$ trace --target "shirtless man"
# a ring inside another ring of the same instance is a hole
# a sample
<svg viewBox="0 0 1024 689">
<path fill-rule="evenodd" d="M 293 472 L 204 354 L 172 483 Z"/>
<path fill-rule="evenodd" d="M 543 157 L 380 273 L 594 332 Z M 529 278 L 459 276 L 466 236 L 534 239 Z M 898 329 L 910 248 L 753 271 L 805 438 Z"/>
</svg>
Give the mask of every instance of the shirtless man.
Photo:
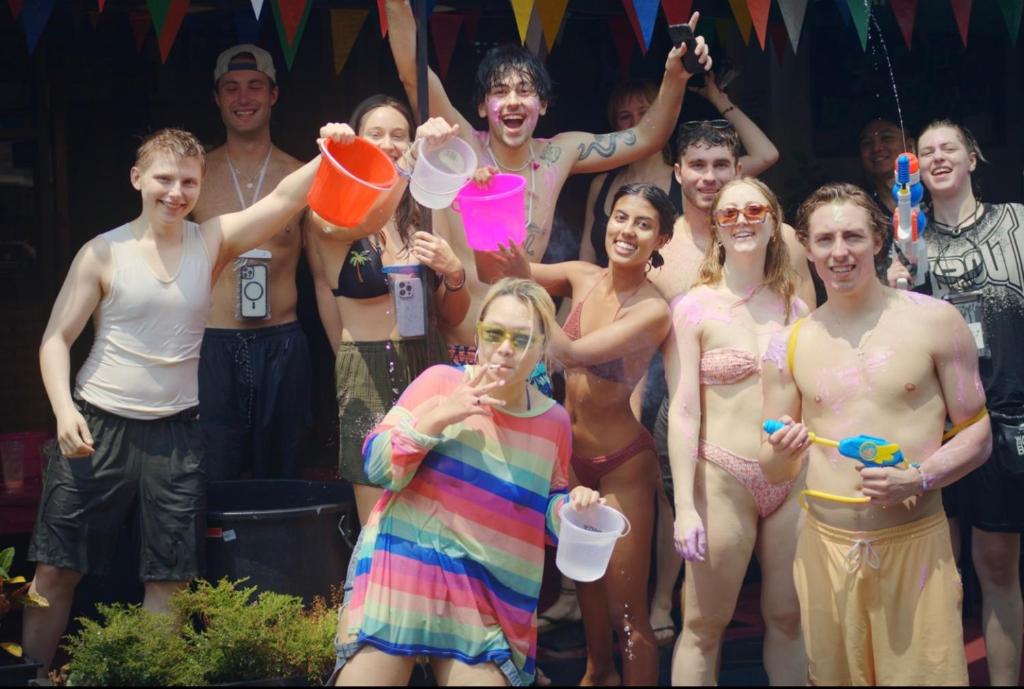
<svg viewBox="0 0 1024 689">
<path fill-rule="evenodd" d="M 939 490 L 980 466 L 990 454 L 992 440 L 973 336 L 956 308 L 945 302 L 883 286 L 874 273 L 874 257 L 881 249 L 888 222 L 868 195 L 851 184 L 827 184 L 802 203 L 797 218 L 798 233 L 828 290 L 827 304 L 778 335 L 767 351 L 762 374 L 765 418 L 781 420 L 786 426 L 768 436 L 759 456 L 765 477 L 774 484 L 794 479 L 809 453 L 805 497 L 808 513 L 798 539 L 794 570 L 812 684 L 966 685 L 968 681 L 960 609 L 962 590 L 951 548 Z M 824 438 L 841 439 L 862 434 L 883 437 L 901 448 L 905 462 L 898 466 L 868 466 L 839 454 L 836 449 L 811 442 L 810 431 Z M 954 423 L 950 432 L 943 434 L 946 418 Z"/>
<path fill-rule="evenodd" d="M 255 478 L 293 478 L 299 476 L 303 445 L 312 424 L 309 345 L 297 319 L 296 269 L 303 244 L 300 212 L 274 237 L 254 250 L 269 259 L 266 283 L 269 314 L 250 317 L 240 313 L 239 294 L 246 271 L 244 257 L 221 274 L 212 291 L 212 304 L 202 347 L 199 374 L 200 423 L 207 444 L 208 474 L 210 481 L 237 479 L 247 468 Z M 214 73 L 215 88 L 213 96 L 226 130 L 226 143 L 209 153 L 202 194 L 192 215 L 200 223 L 221 214 L 245 209 L 274 189 L 279 181 L 302 164 L 272 144 L 270 133 L 271 110 L 279 95 L 272 55 L 255 45 L 243 44 L 225 50 L 218 57 Z"/>
<path fill-rule="evenodd" d="M 551 81 L 543 64 L 524 48 L 508 45 L 488 52 L 478 69 L 476 86 L 477 114 L 487 120 L 488 131 L 475 131 L 469 120 L 452 105 L 438 76 L 429 72 L 429 113 L 460 125 L 461 136 L 473 146 L 481 165 L 490 165 L 501 172 L 521 175 L 527 182 L 527 228 L 523 249 L 530 262 L 540 262 L 549 243 L 555 206 L 562 187 L 569 174 L 603 172 L 649 156 L 662 148 L 671 135 L 690 75 L 681 64 L 686 47 L 673 48 L 669 53 L 659 94 L 638 126 L 608 135 L 565 131 L 548 140 L 533 137 L 539 117 L 546 112 L 551 93 Z M 399 74 L 411 103 L 416 104 L 416 25 L 408 0 L 387 0 L 389 39 Z M 450 232 L 456 253 L 468 270 L 467 284 L 473 302 L 463 323 L 447 332 L 449 344 L 458 349 L 474 343 L 478 305 L 488 286 L 478 278 L 472 251 L 465 242 L 460 215 L 450 210 L 435 214 L 435 222 L 450 224 L 457 231 Z M 712 64 L 703 37 L 698 37 L 695 52 L 706 71 Z M 695 29 L 699 15 L 694 14 L 689 23 Z"/>
</svg>

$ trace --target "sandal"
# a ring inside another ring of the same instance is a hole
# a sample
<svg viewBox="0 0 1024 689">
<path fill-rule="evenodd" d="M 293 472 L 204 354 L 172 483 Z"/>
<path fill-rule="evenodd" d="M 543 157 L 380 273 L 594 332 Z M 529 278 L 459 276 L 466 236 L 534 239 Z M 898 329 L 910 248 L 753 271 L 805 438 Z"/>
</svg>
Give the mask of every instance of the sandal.
<svg viewBox="0 0 1024 689">
<path fill-rule="evenodd" d="M 652 630 L 658 645 L 667 645 L 673 642 L 677 634 L 674 624 L 657 627 Z"/>
</svg>

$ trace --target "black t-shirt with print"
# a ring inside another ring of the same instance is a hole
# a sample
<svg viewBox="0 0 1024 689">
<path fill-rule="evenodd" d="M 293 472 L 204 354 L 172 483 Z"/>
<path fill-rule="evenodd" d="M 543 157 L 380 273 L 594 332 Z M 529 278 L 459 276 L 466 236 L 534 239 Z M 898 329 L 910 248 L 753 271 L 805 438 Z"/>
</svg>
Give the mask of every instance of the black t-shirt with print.
<svg viewBox="0 0 1024 689">
<path fill-rule="evenodd" d="M 952 294 L 978 293 L 983 310 L 982 330 L 991 355 L 980 358 L 980 372 L 990 410 L 1017 415 L 1024 407 L 1024 280 L 1024 207 L 1020 204 L 985 204 L 981 217 L 971 225 L 950 229 L 937 223 L 930 223 L 925 234 L 929 258 L 930 282 L 934 296 L 944 298 Z"/>
</svg>

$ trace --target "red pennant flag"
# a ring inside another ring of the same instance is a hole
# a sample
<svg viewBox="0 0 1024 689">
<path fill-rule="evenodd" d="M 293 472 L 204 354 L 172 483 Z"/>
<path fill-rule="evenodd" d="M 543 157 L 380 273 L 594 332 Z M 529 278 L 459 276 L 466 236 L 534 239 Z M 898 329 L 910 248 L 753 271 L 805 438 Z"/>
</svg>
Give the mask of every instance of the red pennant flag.
<svg viewBox="0 0 1024 689">
<path fill-rule="evenodd" d="M 475 6 L 463 12 L 465 29 L 467 38 L 470 44 L 476 43 L 475 42 L 482 13 L 481 7 Z"/>
<path fill-rule="evenodd" d="M 669 24 L 679 24 L 688 22 L 691 14 L 693 0 L 662 0 L 662 8 Z"/>
<path fill-rule="evenodd" d="M 280 21 L 288 43 L 290 44 L 294 43 L 297 31 L 306 13 L 306 6 L 311 0 L 277 0 L 280 10 Z"/>
<path fill-rule="evenodd" d="M 294 61 L 312 6 L 312 0 L 272 0 L 271 5 L 277 26 L 278 34 L 285 57 L 287 66 L 290 71 Z"/>
<path fill-rule="evenodd" d="M 438 73 L 443 81 L 446 77 L 464 18 L 462 14 L 437 12 L 431 15 L 429 20 L 431 33 L 438 62 Z"/>
<path fill-rule="evenodd" d="M 143 11 L 132 11 L 128 16 L 132 32 L 138 52 L 141 53 L 146 40 L 151 23 L 149 15 Z"/>
<path fill-rule="evenodd" d="M 9 6 L 14 19 L 18 19 L 24 5 L 24 0 L 8 0 Z"/>
<path fill-rule="evenodd" d="M 98 6 L 99 12 L 103 12 L 106 0 L 98 0 Z"/>
<path fill-rule="evenodd" d="M 172 0 L 165 19 L 162 31 L 158 37 L 158 41 L 161 58 L 161 62 L 165 63 L 179 31 L 190 0 Z"/>
<path fill-rule="evenodd" d="M 912 37 L 916 14 L 917 4 L 917 0 L 890 0 L 892 10 L 898 24 L 908 50 L 911 49 L 912 41 Z"/>
<path fill-rule="evenodd" d="M 381 34 L 382 38 L 386 37 L 388 30 L 388 25 L 385 7 L 385 0 L 377 0 L 377 4 Z"/>
<path fill-rule="evenodd" d="M 955 16 L 959 31 L 964 47 L 967 46 L 969 23 L 971 10 L 972 0 L 950 0 Z"/>
<path fill-rule="evenodd" d="M 626 79 L 629 74 L 629 70 L 633 55 L 633 48 L 634 42 L 631 35 L 630 24 L 628 20 L 621 17 L 610 17 L 607 22 L 611 31 L 613 42 L 618 57 L 619 65 L 619 75 L 621 79 Z"/>
<path fill-rule="evenodd" d="M 766 48 L 766 36 L 768 20 L 771 7 L 771 0 L 747 0 L 748 10 L 752 20 L 754 28 L 757 34 L 762 50 Z"/>
</svg>

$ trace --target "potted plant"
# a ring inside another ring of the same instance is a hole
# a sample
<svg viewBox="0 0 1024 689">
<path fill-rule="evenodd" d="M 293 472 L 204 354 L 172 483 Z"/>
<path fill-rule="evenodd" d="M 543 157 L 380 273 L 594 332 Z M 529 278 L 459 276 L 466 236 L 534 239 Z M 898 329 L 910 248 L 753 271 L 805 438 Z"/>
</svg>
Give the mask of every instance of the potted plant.
<svg viewBox="0 0 1024 689">
<path fill-rule="evenodd" d="M 48 607 L 48 600 L 30 591 L 30 583 L 22 576 L 9 576 L 13 564 L 15 552 L 13 546 L 0 550 L 0 623 L 14 607 Z M 40 666 L 38 663 L 26 661 L 23 657 L 22 649 L 17 643 L 0 641 L 0 686 L 25 686 L 30 679 L 34 678 Z"/>
<path fill-rule="evenodd" d="M 143 686 L 222 685 L 238 683 L 276 686 L 322 684 L 334 665 L 335 612 L 320 598 L 306 611 L 301 598 L 265 591 L 256 595 L 256 587 L 242 587 L 241 583 L 223 579 L 215 585 L 201 580 L 171 597 L 171 614 L 154 614 L 136 605 L 99 606 L 100 620 L 81 618 L 82 630 L 69 637 L 65 647 L 72 658 L 55 683 L 79 686 Z"/>
</svg>

